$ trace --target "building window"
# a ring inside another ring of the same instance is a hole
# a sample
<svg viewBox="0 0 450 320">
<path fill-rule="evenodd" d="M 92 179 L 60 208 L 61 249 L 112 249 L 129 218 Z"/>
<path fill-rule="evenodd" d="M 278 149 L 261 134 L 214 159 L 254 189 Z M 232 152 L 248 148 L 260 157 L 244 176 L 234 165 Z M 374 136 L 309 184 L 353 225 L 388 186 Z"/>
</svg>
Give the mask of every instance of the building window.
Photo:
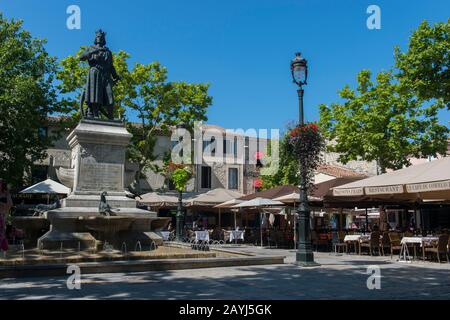
<svg viewBox="0 0 450 320">
<path fill-rule="evenodd" d="M 211 187 L 211 167 L 207 166 L 202 166 L 201 171 L 201 188 L 208 189 L 212 188 Z"/>
<path fill-rule="evenodd" d="M 171 140 L 171 153 L 173 149 L 179 144 L 181 145 L 183 142 L 183 137 L 179 137 L 181 138 L 178 140 Z M 183 148 L 179 151 L 179 154 L 178 152 L 179 157 L 183 158 Z"/>
<path fill-rule="evenodd" d="M 233 140 L 227 140 L 229 139 L 224 140 L 223 149 L 223 153 L 224 155 L 229 154 L 233 156 L 235 158 L 237 158 L 237 137 L 233 137 Z"/>
<path fill-rule="evenodd" d="M 228 189 L 238 189 L 238 169 L 236 168 L 229 168 L 228 171 Z"/>
<path fill-rule="evenodd" d="M 210 141 L 206 140 L 203 140 L 203 152 L 204 154 L 206 149 L 209 145 L 213 144 L 213 146 L 211 146 L 210 152 L 210 156 L 215 156 L 215 137 L 212 137 Z M 209 154 L 208 155 L 209 157 Z"/>
</svg>

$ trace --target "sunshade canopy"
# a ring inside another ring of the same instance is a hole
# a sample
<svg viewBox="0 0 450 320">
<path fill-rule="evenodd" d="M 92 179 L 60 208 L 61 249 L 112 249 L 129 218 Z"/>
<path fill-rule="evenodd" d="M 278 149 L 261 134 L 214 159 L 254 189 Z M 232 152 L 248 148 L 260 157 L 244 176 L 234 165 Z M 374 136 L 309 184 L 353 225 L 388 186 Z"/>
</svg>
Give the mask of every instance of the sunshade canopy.
<svg viewBox="0 0 450 320">
<path fill-rule="evenodd" d="M 20 192 L 20 193 L 31 194 L 69 194 L 71 190 L 71 189 L 51 179 L 47 179 L 47 180 L 40 182 L 25 189 L 21 191 Z"/>
<path fill-rule="evenodd" d="M 416 200 L 435 199 L 450 200 L 450 157 L 447 157 L 418 165 L 412 166 L 395 171 L 372 177 L 336 187 L 334 187 L 332 192 L 334 197 L 359 197 L 363 196 L 377 198 L 396 198 L 400 200 Z"/>
<path fill-rule="evenodd" d="M 242 197 L 242 194 L 236 191 L 226 189 L 222 188 L 216 188 L 205 193 L 201 194 L 196 197 L 189 200 L 186 205 L 189 206 L 215 206 L 223 203 L 230 200 Z"/>
<path fill-rule="evenodd" d="M 236 199 L 232 199 L 230 200 L 225 202 L 218 205 L 214 206 L 214 208 L 230 208 L 237 204 L 244 202 L 244 200 Z"/>
<path fill-rule="evenodd" d="M 278 186 L 273 188 L 251 194 L 246 195 L 240 198 L 242 200 L 251 200 L 259 197 L 269 199 L 273 199 L 294 192 L 299 192 L 299 188 L 295 186 L 291 185 L 281 185 L 283 186 Z"/>
<path fill-rule="evenodd" d="M 161 193 L 155 192 L 151 192 L 145 194 L 140 197 L 143 199 L 136 199 L 140 204 L 144 204 L 153 207 L 176 207 L 178 204 L 178 194 L 174 192 Z M 190 199 L 196 195 L 191 193 L 183 193 L 182 203 L 183 203 L 184 207 Z"/>
<path fill-rule="evenodd" d="M 260 197 L 257 197 L 257 198 L 243 202 L 232 207 L 235 208 L 243 208 L 254 207 L 258 208 L 274 206 L 281 206 L 285 205 L 282 202 Z"/>
<path fill-rule="evenodd" d="M 300 198 L 300 194 L 296 192 L 295 192 L 279 197 L 275 198 L 272 200 L 279 201 L 280 201 L 284 203 L 298 203 Z M 308 200 L 311 201 L 321 201 L 321 199 L 313 196 L 308 196 Z"/>
</svg>

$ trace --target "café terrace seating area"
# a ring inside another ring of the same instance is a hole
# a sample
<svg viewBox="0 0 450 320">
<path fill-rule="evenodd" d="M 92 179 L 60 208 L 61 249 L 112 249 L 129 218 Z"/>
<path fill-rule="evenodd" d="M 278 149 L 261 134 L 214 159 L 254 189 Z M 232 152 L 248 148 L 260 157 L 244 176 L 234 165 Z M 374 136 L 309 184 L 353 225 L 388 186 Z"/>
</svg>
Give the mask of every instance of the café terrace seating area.
<svg viewBox="0 0 450 320">
<path fill-rule="evenodd" d="M 360 177 L 344 177 L 316 184 L 308 198 L 311 211 L 311 242 L 313 250 L 341 254 L 389 256 L 400 261 L 416 261 L 449 262 L 449 244 L 450 226 L 448 217 L 450 213 L 450 175 L 446 169 L 450 166 L 450 158 L 444 158 L 427 163 L 364 179 Z M 272 248 L 297 249 L 296 210 L 299 200 L 299 190 L 296 186 L 285 185 L 247 195 L 243 195 L 224 189 L 216 189 L 200 195 L 188 194 L 183 199 L 185 214 L 183 242 L 200 243 L 211 245 L 239 245 L 244 244 Z M 157 211 L 167 195 L 157 195 L 144 195 L 142 203 Z M 174 240 L 175 225 L 171 230 L 162 231 L 165 240 Z M 176 197 L 172 196 L 170 205 L 175 209 Z M 148 198 L 156 198 L 155 203 L 151 203 Z"/>
<path fill-rule="evenodd" d="M 313 250 L 337 254 L 386 256 L 403 261 L 428 261 L 448 263 L 450 246 L 450 157 L 368 178 L 358 177 L 340 177 L 315 184 L 308 196 L 310 210 L 310 238 Z M 212 246 L 232 246 L 249 245 L 267 248 L 296 249 L 298 244 L 297 213 L 299 202 L 299 188 L 291 185 L 285 185 L 245 195 L 233 190 L 218 188 L 202 193 L 182 192 L 182 234 L 179 240 L 195 245 Z M 164 241 L 175 241 L 178 194 L 174 192 L 151 192 L 136 198 L 139 206 L 155 212 L 161 217 L 170 217 L 171 221 L 165 229 L 156 231 Z M 64 196 L 64 190 L 58 191 L 55 182 L 47 180 L 22 192 L 33 195 L 46 193 L 46 203 L 51 198 Z M 10 245 L 18 245 L 25 236 L 17 228 L 8 233 Z"/>
</svg>

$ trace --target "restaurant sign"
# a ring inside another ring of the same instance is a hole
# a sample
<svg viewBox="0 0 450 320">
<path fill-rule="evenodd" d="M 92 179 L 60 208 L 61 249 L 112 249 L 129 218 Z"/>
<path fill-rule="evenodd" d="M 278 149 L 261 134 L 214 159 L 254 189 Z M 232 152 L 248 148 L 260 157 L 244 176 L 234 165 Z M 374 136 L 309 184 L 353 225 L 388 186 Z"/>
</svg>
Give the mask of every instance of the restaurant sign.
<svg viewBox="0 0 450 320">
<path fill-rule="evenodd" d="M 359 187 L 361 188 L 347 188 L 333 189 L 333 195 L 336 196 L 359 196 L 364 195 L 363 188 Z"/>
<path fill-rule="evenodd" d="M 367 195 L 387 194 L 398 194 L 403 193 L 403 186 L 401 185 L 392 185 L 390 186 L 379 186 L 369 187 L 365 187 L 365 191 Z"/>
<path fill-rule="evenodd" d="M 406 186 L 407 191 L 408 193 L 423 192 L 435 191 L 446 190 L 450 190 L 450 180 L 445 180 L 447 181 L 432 182 L 426 183 L 410 184 Z"/>
</svg>

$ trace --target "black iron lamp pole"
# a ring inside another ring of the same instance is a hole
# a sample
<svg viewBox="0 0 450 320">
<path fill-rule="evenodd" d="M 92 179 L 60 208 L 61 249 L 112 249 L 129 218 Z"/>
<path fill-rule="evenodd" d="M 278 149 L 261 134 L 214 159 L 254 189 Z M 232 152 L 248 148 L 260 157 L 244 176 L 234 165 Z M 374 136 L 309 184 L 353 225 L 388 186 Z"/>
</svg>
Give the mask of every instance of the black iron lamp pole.
<svg viewBox="0 0 450 320">
<path fill-rule="evenodd" d="M 178 242 L 182 242 L 183 236 L 183 231 L 184 225 L 183 227 L 184 221 L 184 215 L 182 205 L 182 198 L 183 192 L 182 190 L 178 190 L 178 201 L 177 205 L 176 222 L 176 241 Z M 182 129 L 186 130 L 187 126 L 183 123 L 179 123 L 178 125 L 177 123 L 176 129 Z M 183 138 L 179 138 L 179 142 L 181 142 Z"/>
<path fill-rule="evenodd" d="M 182 191 L 179 191 L 178 198 L 177 210 L 176 219 L 176 240 L 177 242 L 181 242 L 182 240 L 183 224 L 184 216 L 183 218 L 182 203 Z"/>
<path fill-rule="evenodd" d="M 298 235 L 298 247 L 296 255 L 296 263 L 302 266 L 314 266 L 319 265 L 314 261 L 310 233 L 310 210 L 307 197 L 308 189 L 305 172 L 304 162 L 301 158 L 299 159 L 300 165 L 300 178 L 299 185 L 300 191 L 299 206 L 297 210 L 298 216 L 298 225 L 297 229 Z M 303 98 L 304 94 L 303 85 L 307 85 L 307 60 L 301 57 L 301 53 L 296 53 L 294 58 L 291 62 L 291 71 L 293 79 L 293 82 L 297 84 L 298 88 L 297 92 L 299 101 L 299 125 L 304 126 L 304 119 Z"/>
</svg>

